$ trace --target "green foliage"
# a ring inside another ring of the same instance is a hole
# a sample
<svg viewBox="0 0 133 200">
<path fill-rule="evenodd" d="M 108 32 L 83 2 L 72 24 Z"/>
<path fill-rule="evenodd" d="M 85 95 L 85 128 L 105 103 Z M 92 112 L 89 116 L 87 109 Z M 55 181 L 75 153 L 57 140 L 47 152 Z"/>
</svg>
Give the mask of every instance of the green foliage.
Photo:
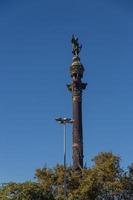
<svg viewBox="0 0 133 200">
<path fill-rule="evenodd" d="M 27 183 L 11 183 L 3 185 L 0 191 L 0 199 L 5 200 L 34 200 L 32 199 L 39 200 L 54 200 L 53 195 L 51 194 L 47 191 L 42 188 L 39 184 L 30 182 L 25 182 Z"/>
<path fill-rule="evenodd" d="M 76 171 L 71 168 L 73 167 L 67 167 L 65 170 L 63 166 L 59 165 L 52 169 L 47 168 L 37 169 L 35 173 L 36 182 L 28 182 L 19 184 L 15 183 L 10 183 L 2 186 L 0 190 L 0 199 L 5 200 L 64 200 L 64 173 L 66 169 L 67 181 L 67 200 L 133 200 L 133 164 L 130 165 L 127 171 L 124 171 L 120 166 L 120 157 L 114 155 L 110 152 L 101 152 L 91 160 L 94 162 L 92 167 L 87 169 L 83 169 L 80 171 Z"/>
</svg>

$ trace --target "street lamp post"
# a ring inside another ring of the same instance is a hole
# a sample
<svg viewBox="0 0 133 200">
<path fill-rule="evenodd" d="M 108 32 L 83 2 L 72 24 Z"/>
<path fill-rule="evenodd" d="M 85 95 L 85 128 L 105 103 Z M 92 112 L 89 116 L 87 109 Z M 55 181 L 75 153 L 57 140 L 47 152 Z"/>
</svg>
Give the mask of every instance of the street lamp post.
<svg viewBox="0 0 133 200">
<path fill-rule="evenodd" d="M 66 178 L 66 124 L 69 123 L 67 124 L 73 123 L 73 120 L 70 118 L 57 118 L 55 119 L 59 124 L 63 124 L 64 126 L 64 195 L 65 199 L 67 195 L 67 191 Z"/>
</svg>

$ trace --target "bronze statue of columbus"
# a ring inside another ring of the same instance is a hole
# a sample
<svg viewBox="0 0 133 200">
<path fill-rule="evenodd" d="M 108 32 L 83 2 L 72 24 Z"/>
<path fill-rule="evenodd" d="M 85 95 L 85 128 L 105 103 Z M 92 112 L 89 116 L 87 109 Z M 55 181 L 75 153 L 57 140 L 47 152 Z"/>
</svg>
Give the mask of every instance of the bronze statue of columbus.
<svg viewBox="0 0 133 200">
<path fill-rule="evenodd" d="M 79 46 L 78 39 L 78 38 L 73 35 L 72 36 L 71 42 L 72 44 L 72 49 L 73 47 L 72 52 L 74 55 L 74 56 L 78 56 L 78 55 L 80 52 L 82 48 L 82 45 Z"/>
</svg>

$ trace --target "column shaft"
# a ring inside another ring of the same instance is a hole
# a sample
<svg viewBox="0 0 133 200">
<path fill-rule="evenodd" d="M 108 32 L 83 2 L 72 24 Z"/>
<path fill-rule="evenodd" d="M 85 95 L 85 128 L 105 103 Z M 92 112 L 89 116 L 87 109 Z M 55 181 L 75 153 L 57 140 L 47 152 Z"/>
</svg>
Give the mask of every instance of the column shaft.
<svg viewBox="0 0 133 200">
<path fill-rule="evenodd" d="M 82 125 L 82 93 L 78 96 L 73 96 L 73 117 L 74 121 L 73 126 L 73 165 L 74 169 L 78 169 L 83 168 L 83 142 Z"/>
</svg>

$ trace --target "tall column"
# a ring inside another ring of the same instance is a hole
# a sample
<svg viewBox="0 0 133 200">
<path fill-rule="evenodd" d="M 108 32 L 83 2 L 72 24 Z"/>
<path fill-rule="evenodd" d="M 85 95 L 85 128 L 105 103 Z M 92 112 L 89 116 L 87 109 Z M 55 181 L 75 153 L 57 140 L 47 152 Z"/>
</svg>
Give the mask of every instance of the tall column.
<svg viewBox="0 0 133 200">
<path fill-rule="evenodd" d="M 70 72 L 72 80 L 72 83 L 68 85 L 67 85 L 69 90 L 72 92 L 73 113 L 73 154 L 73 168 L 76 170 L 83 168 L 83 139 L 82 120 L 82 89 L 83 91 L 86 87 L 87 83 L 83 83 L 82 80 L 83 76 L 84 68 L 80 61 L 80 59 L 78 55 L 81 49 L 81 46 L 79 46 L 78 39 L 73 36 L 72 38 L 73 52 L 72 50 L 73 56 L 73 61 L 71 66 L 70 67 Z"/>
</svg>

